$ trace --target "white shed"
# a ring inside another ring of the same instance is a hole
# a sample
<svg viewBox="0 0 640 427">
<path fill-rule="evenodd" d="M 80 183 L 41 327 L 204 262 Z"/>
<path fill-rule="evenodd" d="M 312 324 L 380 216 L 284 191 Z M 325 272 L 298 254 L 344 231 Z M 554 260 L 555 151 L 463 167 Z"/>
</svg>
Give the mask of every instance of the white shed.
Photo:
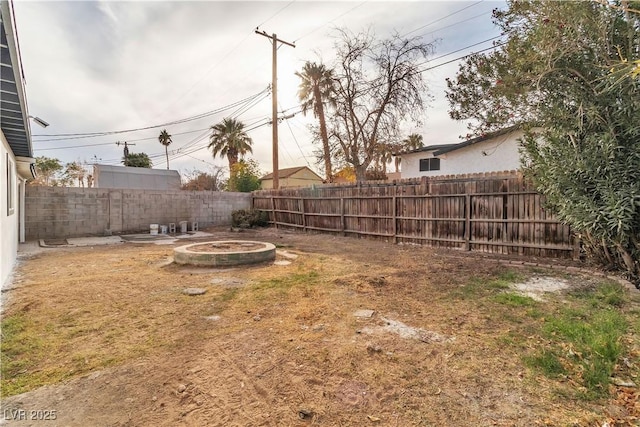
<svg viewBox="0 0 640 427">
<path fill-rule="evenodd" d="M 158 190 L 179 190 L 181 187 L 181 180 L 179 172 L 174 170 L 155 169 L 140 167 L 132 167 L 94 164 L 93 171 L 94 187 L 101 188 L 135 189 Z"/>
</svg>

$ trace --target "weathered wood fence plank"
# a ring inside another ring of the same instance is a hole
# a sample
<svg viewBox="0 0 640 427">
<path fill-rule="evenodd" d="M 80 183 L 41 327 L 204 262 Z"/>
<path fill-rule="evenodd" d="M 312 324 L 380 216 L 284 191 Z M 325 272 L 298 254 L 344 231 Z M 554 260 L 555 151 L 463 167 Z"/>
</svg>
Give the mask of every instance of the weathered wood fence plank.
<svg viewBox="0 0 640 427">
<path fill-rule="evenodd" d="M 521 175 L 514 173 L 425 178 L 418 180 L 395 181 L 388 183 L 364 183 L 348 185 L 331 185 L 307 188 L 257 191 L 253 193 L 254 208 L 269 211 L 271 223 L 278 227 L 289 227 L 306 231 L 332 232 L 344 235 L 365 236 L 391 240 L 395 243 L 416 243 L 434 246 L 496 253 L 559 257 L 577 257 L 580 249 L 578 240 L 571 232 L 570 228 L 555 218 L 552 212 L 545 210 L 543 196 L 530 188 Z"/>
</svg>

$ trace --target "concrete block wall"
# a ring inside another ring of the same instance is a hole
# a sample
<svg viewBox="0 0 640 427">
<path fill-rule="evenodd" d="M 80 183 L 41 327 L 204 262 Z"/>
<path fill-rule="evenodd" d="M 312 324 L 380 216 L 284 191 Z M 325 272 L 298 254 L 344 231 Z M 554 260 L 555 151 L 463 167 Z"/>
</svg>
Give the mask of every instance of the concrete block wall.
<svg viewBox="0 0 640 427">
<path fill-rule="evenodd" d="M 149 224 L 160 224 L 167 225 L 172 222 L 179 228 L 179 221 L 198 222 L 200 228 L 216 225 L 227 225 L 231 223 L 231 213 L 236 210 L 250 208 L 252 201 L 250 193 L 237 193 L 204 191 L 196 192 L 176 190 L 142 190 L 27 186 L 25 201 L 26 209 L 25 226 L 27 239 L 60 238 L 96 235 L 104 235 L 107 229 L 116 234 L 149 231 Z"/>
</svg>

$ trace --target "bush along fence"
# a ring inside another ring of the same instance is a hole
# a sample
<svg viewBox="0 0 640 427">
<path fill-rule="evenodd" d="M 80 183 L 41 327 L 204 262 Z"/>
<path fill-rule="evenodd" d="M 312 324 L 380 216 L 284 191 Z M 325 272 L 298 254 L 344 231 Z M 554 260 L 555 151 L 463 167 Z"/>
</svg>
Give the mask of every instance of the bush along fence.
<svg viewBox="0 0 640 427">
<path fill-rule="evenodd" d="M 293 228 L 308 231 L 339 233 L 346 236 L 364 236 L 406 244 L 417 244 L 496 253 L 563 258 L 578 258 L 580 253 L 579 241 L 572 233 L 569 226 L 561 223 L 544 206 L 543 196 L 532 189 L 521 175 L 513 171 L 497 173 L 435 177 L 387 182 L 373 182 L 345 185 L 333 185 L 305 188 L 257 191 L 253 193 L 253 208 L 269 212 L 269 221 L 277 227 Z"/>
</svg>

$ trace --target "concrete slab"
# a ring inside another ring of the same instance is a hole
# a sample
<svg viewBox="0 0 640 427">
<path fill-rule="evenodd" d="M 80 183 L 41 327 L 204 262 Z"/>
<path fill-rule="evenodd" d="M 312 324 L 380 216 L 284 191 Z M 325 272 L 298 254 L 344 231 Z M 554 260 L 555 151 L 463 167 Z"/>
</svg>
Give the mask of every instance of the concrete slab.
<svg viewBox="0 0 640 427">
<path fill-rule="evenodd" d="M 163 234 L 153 235 L 147 233 L 133 234 L 118 236 L 82 237 L 52 240 L 42 239 L 38 241 L 39 246 L 43 248 L 54 248 L 77 247 L 93 246 L 114 244 L 118 244 L 126 242 L 163 244 L 165 245 L 174 243 L 180 239 L 199 238 L 213 236 L 213 234 L 201 231 L 197 231 L 186 234 L 175 235 L 175 236 Z M 48 240 L 49 241 L 57 244 L 47 244 Z M 62 244 L 65 239 L 67 244 Z M 26 246 L 22 244 L 21 249 Z"/>
<path fill-rule="evenodd" d="M 63 248 L 67 247 L 90 246 L 106 245 L 122 243 L 120 236 L 104 236 L 102 237 L 84 237 L 78 238 L 56 239 L 59 241 L 40 239 L 38 242 L 40 247 L 45 248 Z M 63 240 L 67 244 L 61 244 Z"/>
<path fill-rule="evenodd" d="M 186 234 L 182 234 L 178 235 L 175 236 L 176 239 L 183 239 L 194 238 L 209 237 L 214 236 L 214 234 L 201 231 L 196 231 L 194 232 L 190 232 Z"/>
<path fill-rule="evenodd" d="M 298 258 L 298 255 L 296 254 L 290 253 L 286 251 L 282 250 L 277 250 L 276 253 L 281 256 L 288 259 L 294 260 Z"/>
<path fill-rule="evenodd" d="M 93 246 L 102 245 L 115 244 L 122 243 L 122 239 L 118 236 L 106 236 L 102 237 L 91 237 L 69 238 L 66 239 L 69 245 L 76 246 Z"/>
</svg>

